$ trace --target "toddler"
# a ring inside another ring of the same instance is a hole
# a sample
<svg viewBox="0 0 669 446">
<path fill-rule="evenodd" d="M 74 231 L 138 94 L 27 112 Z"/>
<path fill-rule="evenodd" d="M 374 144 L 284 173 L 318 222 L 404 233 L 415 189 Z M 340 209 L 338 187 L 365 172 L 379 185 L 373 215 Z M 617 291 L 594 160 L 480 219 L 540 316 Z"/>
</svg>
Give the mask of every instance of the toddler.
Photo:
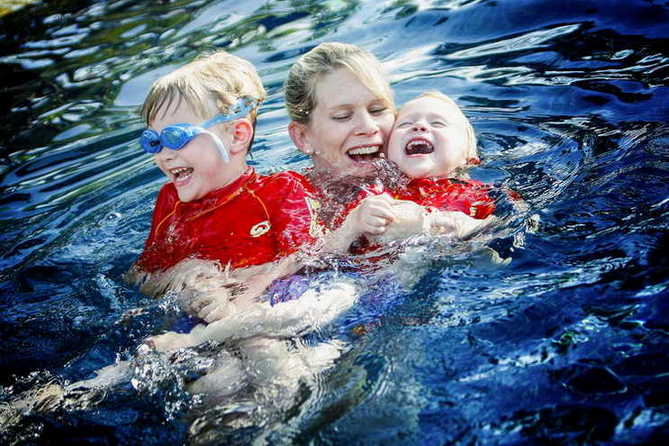
<svg viewBox="0 0 669 446">
<path fill-rule="evenodd" d="M 492 187 L 480 182 L 468 179 L 464 171 L 466 167 L 479 164 L 476 147 L 476 137 L 469 121 L 451 98 L 439 92 L 427 92 L 407 102 L 399 111 L 387 147 L 387 158 L 395 164 L 408 180 L 405 186 L 391 189 L 368 190 L 363 193 L 364 198 L 354 205 L 348 219 L 356 215 L 365 221 L 366 236 L 377 242 L 385 242 L 422 232 L 448 233 L 458 238 L 466 238 L 491 224 L 494 219 L 495 202 L 489 193 Z"/>
</svg>

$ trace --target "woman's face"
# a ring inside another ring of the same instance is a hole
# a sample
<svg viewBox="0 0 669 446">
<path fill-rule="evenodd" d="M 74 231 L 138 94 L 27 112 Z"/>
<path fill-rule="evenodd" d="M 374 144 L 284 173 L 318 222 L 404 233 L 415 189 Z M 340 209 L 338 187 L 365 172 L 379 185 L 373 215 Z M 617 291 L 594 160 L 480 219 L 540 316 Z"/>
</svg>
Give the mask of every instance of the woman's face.
<svg viewBox="0 0 669 446">
<path fill-rule="evenodd" d="M 318 170 L 340 175 L 364 176 L 374 172 L 372 162 L 382 156 L 384 147 L 394 122 L 394 113 L 385 100 L 376 96 L 348 69 L 342 68 L 325 75 L 316 86 L 316 106 L 310 116 L 310 122 L 302 127 L 303 137 L 301 150 L 312 155 L 314 167 Z"/>
</svg>

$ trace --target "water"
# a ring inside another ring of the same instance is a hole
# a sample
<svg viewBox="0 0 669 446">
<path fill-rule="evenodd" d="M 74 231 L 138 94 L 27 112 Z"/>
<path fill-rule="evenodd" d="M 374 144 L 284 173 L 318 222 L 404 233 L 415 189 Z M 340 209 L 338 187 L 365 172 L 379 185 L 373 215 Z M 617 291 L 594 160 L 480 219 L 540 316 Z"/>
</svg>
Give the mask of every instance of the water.
<svg viewBox="0 0 669 446">
<path fill-rule="evenodd" d="M 169 298 L 154 302 L 123 283 L 122 274 L 139 254 L 148 229 L 153 200 L 162 178 L 134 141 L 142 126 L 135 111 L 151 81 L 206 49 L 225 48 L 255 63 L 270 94 L 261 114 L 252 164 L 263 172 L 307 167 L 309 161 L 295 150 L 287 137 L 281 86 L 292 61 L 319 41 L 337 40 L 355 43 L 377 54 L 389 71 L 399 104 L 424 89 L 436 88 L 458 99 L 472 119 L 480 139 L 483 164 L 472 173 L 478 179 L 506 184 L 524 195 L 530 209 L 487 244 L 512 261 L 508 266 L 494 266 L 467 247 L 441 247 L 419 254 L 425 272 L 408 293 L 390 293 L 396 302 L 350 339 L 349 349 L 337 363 L 256 427 L 235 427 L 230 414 L 244 412 L 243 404 L 227 411 L 200 404 L 183 389 L 189 375 L 207 367 L 207 354 L 186 353 L 172 359 L 149 354 L 136 364 L 134 380 L 50 411 L 3 419 L 3 443 L 201 444 L 246 443 L 259 436 L 272 444 L 660 444 L 669 437 L 668 283 L 669 213 L 669 88 L 669 3 L 662 1 L 382 1 L 269 1 L 264 3 L 221 1 L 85 1 L 29 5 L 0 19 L 1 101 L 4 118 L 0 124 L 0 179 L 1 399 L 6 402 L 53 382 L 62 384 L 92 377 L 99 368 L 130 357 L 144 337 L 168 328 L 179 313 Z"/>
</svg>

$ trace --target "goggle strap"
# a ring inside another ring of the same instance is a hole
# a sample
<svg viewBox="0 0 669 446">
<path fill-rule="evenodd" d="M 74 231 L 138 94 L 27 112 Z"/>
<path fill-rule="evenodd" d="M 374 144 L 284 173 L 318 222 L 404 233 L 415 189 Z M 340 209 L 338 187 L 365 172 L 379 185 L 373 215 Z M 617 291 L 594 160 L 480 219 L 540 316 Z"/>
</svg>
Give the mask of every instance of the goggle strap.
<svg viewBox="0 0 669 446">
<path fill-rule="evenodd" d="M 201 133 L 205 133 L 211 136 L 212 139 L 216 145 L 219 152 L 222 158 L 226 163 L 230 162 L 230 157 L 228 152 L 225 146 L 219 137 L 214 133 L 204 129 L 199 128 L 201 131 Z"/>
<path fill-rule="evenodd" d="M 217 124 L 234 120 L 245 116 L 254 108 L 258 105 L 258 102 L 249 98 L 240 98 L 232 108 L 229 114 L 221 114 L 214 117 L 209 120 L 202 123 L 201 127 L 210 127 Z"/>
</svg>

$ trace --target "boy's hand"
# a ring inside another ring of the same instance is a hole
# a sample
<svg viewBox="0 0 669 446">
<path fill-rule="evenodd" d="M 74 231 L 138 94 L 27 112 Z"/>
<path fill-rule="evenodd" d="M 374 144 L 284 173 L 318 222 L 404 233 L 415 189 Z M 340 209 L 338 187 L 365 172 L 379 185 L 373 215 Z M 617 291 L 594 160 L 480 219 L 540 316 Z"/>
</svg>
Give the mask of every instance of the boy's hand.
<svg viewBox="0 0 669 446">
<path fill-rule="evenodd" d="M 190 333 L 184 333 L 168 332 L 161 335 L 153 336 L 146 339 L 144 343 L 148 348 L 156 351 L 163 352 L 175 351 L 176 350 L 197 345 L 197 342 Z M 145 346 L 141 346 L 140 350 Z"/>
</svg>

